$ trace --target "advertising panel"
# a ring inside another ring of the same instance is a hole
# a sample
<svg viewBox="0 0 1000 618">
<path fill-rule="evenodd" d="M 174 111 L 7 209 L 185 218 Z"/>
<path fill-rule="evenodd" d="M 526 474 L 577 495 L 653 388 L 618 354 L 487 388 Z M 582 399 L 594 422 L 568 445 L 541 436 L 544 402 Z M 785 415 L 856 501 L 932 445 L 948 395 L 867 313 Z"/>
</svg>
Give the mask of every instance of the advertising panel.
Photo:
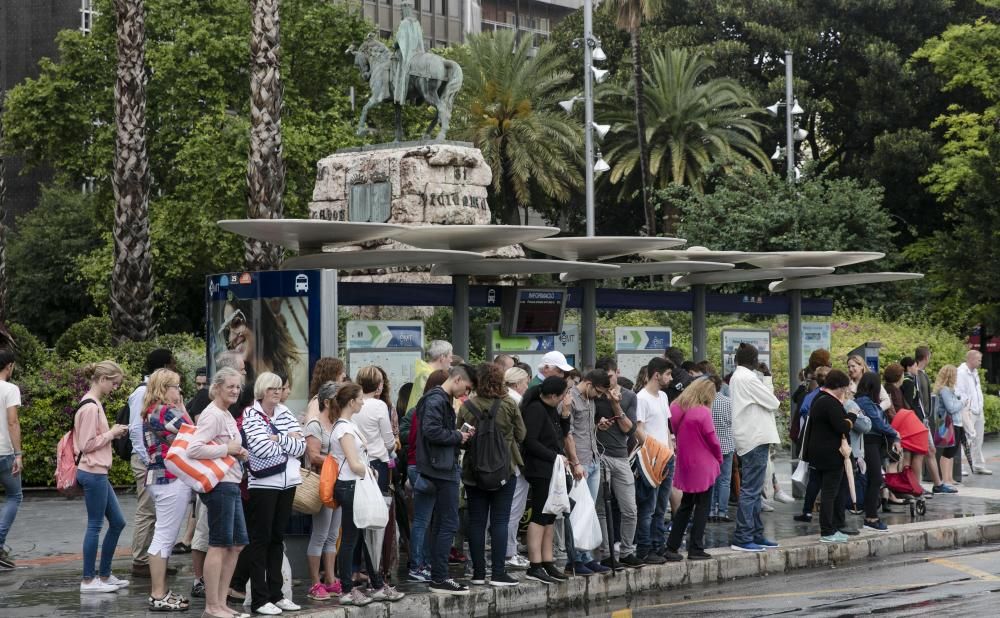
<svg viewBox="0 0 1000 618">
<path fill-rule="evenodd" d="M 753 344 L 757 348 L 759 355 L 759 362 L 764 363 L 771 369 L 771 337 L 770 330 L 742 329 L 724 329 L 721 334 L 723 369 L 722 375 L 726 376 L 735 369 L 734 355 L 736 350 L 741 343 Z"/>
</svg>

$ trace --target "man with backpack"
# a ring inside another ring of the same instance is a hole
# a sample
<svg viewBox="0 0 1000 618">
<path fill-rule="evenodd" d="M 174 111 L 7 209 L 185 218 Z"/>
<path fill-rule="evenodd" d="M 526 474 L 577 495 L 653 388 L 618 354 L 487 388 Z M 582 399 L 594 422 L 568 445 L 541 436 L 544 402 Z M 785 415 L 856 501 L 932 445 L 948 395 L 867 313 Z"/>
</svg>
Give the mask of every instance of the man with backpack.
<svg viewBox="0 0 1000 618">
<path fill-rule="evenodd" d="M 150 577 L 148 558 L 148 549 L 152 540 L 156 520 L 155 509 L 151 494 L 146 491 L 146 482 L 148 457 L 143 436 L 142 410 L 148 376 L 158 369 L 166 368 L 176 372 L 175 362 L 171 350 L 159 348 L 150 352 L 146 359 L 144 376 L 142 381 L 128 397 L 127 405 L 119 411 L 116 422 L 120 424 L 127 424 L 129 429 L 127 439 L 116 440 L 113 445 L 116 454 L 129 461 L 135 478 L 137 493 L 137 505 L 134 521 L 132 545 L 132 575 L 136 577 Z M 168 567 L 168 571 L 175 573 L 177 568 Z"/>
<path fill-rule="evenodd" d="M 491 363 L 483 363 L 477 369 L 477 393 L 464 403 L 459 413 L 459 422 L 473 427 L 476 435 L 468 444 L 462 467 L 462 479 L 466 488 L 468 516 L 468 539 L 473 566 L 472 584 L 482 585 L 486 584 L 485 537 L 488 519 L 492 548 L 504 548 L 507 541 L 507 532 L 516 481 L 515 470 L 524 464 L 519 447 L 527 434 L 521 414 L 513 400 L 508 397 L 501 366 Z M 497 587 L 517 585 L 517 581 L 506 573 L 505 552 L 494 550 L 492 554 L 490 585 Z"/>
<path fill-rule="evenodd" d="M 428 502 L 434 505 L 431 509 L 437 518 L 437 532 L 433 540 L 430 554 L 431 574 L 430 591 L 438 594 L 469 595 L 469 589 L 448 577 L 448 557 L 454 535 L 458 528 L 459 486 L 459 449 L 476 433 L 470 428 L 460 432 L 456 427 L 456 415 L 452 403 L 453 399 L 466 396 L 475 388 L 473 369 L 465 363 L 450 367 L 448 379 L 441 385 L 426 392 L 417 403 L 416 459 L 420 475 L 414 488 L 414 509 L 426 509 Z"/>
</svg>

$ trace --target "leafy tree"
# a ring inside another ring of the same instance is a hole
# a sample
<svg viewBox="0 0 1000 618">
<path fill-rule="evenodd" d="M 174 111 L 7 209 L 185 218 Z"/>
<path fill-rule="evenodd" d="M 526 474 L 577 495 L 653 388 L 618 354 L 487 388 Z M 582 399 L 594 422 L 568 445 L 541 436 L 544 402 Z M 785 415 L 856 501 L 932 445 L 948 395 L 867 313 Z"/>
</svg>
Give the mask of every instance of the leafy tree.
<svg viewBox="0 0 1000 618">
<path fill-rule="evenodd" d="M 734 80 L 726 78 L 707 79 L 706 74 L 714 64 L 701 54 L 669 49 L 666 53 L 654 52 L 650 69 L 645 74 L 645 105 L 650 151 L 650 174 L 657 189 L 671 184 L 687 185 L 701 192 L 708 167 L 714 164 L 728 168 L 770 168 L 770 161 L 758 144 L 762 124 L 749 117 L 760 112 L 750 95 Z M 622 193 L 634 191 L 640 183 L 636 176 L 641 174 L 639 146 L 634 139 L 636 127 L 630 104 L 631 93 L 624 88 L 609 88 L 601 100 L 601 116 L 613 126 L 606 139 L 605 153 L 612 167 L 609 182 L 620 184 Z M 668 217 L 666 230 L 672 229 L 672 221 Z"/>
<path fill-rule="evenodd" d="M 1000 53 L 1000 28 L 995 17 L 1000 13 L 1000 0 L 981 0 L 981 8 L 989 15 L 972 22 L 950 26 L 941 36 L 930 39 L 915 56 L 918 61 L 926 60 L 944 81 L 944 92 L 957 94 L 963 101 L 954 103 L 936 119 L 932 127 L 943 133 L 944 142 L 940 149 L 940 160 L 932 165 L 923 179 L 942 207 L 937 220 L 950 224 L 915 244 L 907 253 L 927 267 L 938 312 L 968 325 L 977 320 L 995 327 L 1000 323 L 1000 253 L 995 232 L 1000 228 L 1000 209 L 997 202 L 1000 189 L 1000 80 L 996 68 Z"/>
<path fill-rule="evenodd" d="M 471 36 L 460 54 L 465 80 L 457 99 L 451 133 L 456 138 L 472 142 L 480 149 L 493 172 L 492 190 L 499 200 L 499 220 L 506 224 L 521 224 L 519 209 L 530 203 L 535 188 L 553 200 L 565 202 L 582 183 L 580 155 L 582 135 L 580 126 L 557 107 L 558 101 L 565 96 L 570 74 L 556 69 L 559 59 L 553 46 L 547 42 L 533 51 L 531 38 L 525 37 L 516 43 L 513 31 L 499 31 Z"/>
<path fill-rule="evenodd" d="M 18 218 L 17 233 L 10 236 L 8 250 L 11 311 L 14 319 L 51 344 L 72 324 L 96 310 L 88 295 L 76 260 L 102 243 L 102 239 L 94 234 L 95 222 L 93 201 L 77 191 L 43 187 L 38 207 Z"/>
<path fill-rule="evenodd" d="M 752 251 L 841 250 L 892 252 L 895 233 L 892 219 L 882 205 L 883 193 L 879 187 L 864 187 L 856 180 L 821 177 L 790 184 L 776 174 L 723 174 L 715 177 L 711 192 L 702 194 L 688 187 L 673 186 L 657 194 L 666 209 L 681 213 L 677 233 L 691 244 L 717 249 Z M 896 298 L 895 291 L 872 288 L 841 288 L 822 293 L 847 302 L 852 306 L 871 306 L 892 301 L 896 313 L 909 309 L 905 300 Z M 855 270 L 885 270 L 891 259 L 880 262 L 861 264 Z M 732 290 L 753 289 L 766 292 L 766 282 L 733 286 Z"/>
<path fill-rule="evenodd" d="M 198 330 L 203 318 L 205 274 L 242 268 L 243 239 L 217 229 L 216 220 L 246 216 L 246 176 L 250 134 L 249 39 L 251 13 L 245 0 L 146 0 L 147 131 L 151 178 L 150 231 L 157 324 L 163 331 Z M 87 295 L 106 309 L 113 261 L 111 166 L 114 156 L 115 22 L 110 0 L 95 0 L 100 14 L 90 35 L 68 30 L 59 34 L 60 61 L 42 59 L 39 78 L 24 81 L 8 92 L 4 151 L 21 153 L 31 165 L 48 165 L 68 187 L 90 178 L 95 180 L 96 221 L 89 234 L 101 242 L 78 257 L 79 271 L 87 284 Z M 315 179 L 315 161 L 338 149 L 363 143 L 353 133 L 354 118 L 349 89 L 364 90 L 346 46 L 361 42 L 372 26 L 346 6 L 321 0 L 282 0 L 282 78 L 284 89 L 283 146 L 286 168 L 285 216 L 305 218 Z M 392 110 L 380 110 L 374 120 L 386 126 Z"/>
</svg>

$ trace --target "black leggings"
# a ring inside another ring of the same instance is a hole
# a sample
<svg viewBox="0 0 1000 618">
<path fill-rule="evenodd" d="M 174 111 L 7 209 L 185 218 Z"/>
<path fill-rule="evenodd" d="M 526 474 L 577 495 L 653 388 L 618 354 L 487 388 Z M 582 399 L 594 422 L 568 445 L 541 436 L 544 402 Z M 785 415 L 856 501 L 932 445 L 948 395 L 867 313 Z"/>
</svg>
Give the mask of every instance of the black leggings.
<svg viewBox="0 0 1000 618">
<path fill-rule="evenodd" d="M 879 511 L 881 503 L 881 490 L 883 479 L 882 470 L 881 441 L 870 441 L 866 440 L 864 444 L 864 455 L 866 467 L 867 486 L 866 484 L 864 502 L 865 518 L 869 520 L 875 520 L 879 518 Z"/>
</svg>

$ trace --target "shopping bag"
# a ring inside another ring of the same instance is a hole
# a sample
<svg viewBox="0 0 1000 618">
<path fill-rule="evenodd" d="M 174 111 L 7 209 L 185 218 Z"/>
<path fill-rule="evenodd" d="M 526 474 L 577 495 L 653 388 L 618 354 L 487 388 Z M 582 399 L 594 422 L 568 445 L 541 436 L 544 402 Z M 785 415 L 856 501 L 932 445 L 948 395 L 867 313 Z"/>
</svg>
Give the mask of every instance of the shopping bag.
<svg viewBox="0 0 1000 618">
<path fill-rule="evenodd" d="M 195 434 L 196 426 L 188 424 L 182 424 L 164 459 L 165 468 L 197 493 L 206 493 L 213 490 L 231 468 L 236 465 L 236 459 L 229 455 L 215 459 L 195 459 L 190 457 L 187 450 L 191 437 Z"/>
<path fill-rule="evenodd" d="M 808 482 L 809 472 L 809 463 L 801 460 L 798 463 L 796 468 L 791 477 L 793 487 L 798 489 L 798 491 L 804 492 Z"/>
<path fill-rule="evenodd" d="M 955 445 L 955 435 L 952 418 L 949 414 L 945 418 L 943 423 L 939 424 L 934 433 L 934 445 L 938 448 L 948 448 Z"/>
<path fill-rule="evenodd" d="M 384 498 L 379 487 L 373 470 L 368 469 L 365 478 L 356 481 L 354 491 L 354 502 L 353 507 L 355 523 L 358 529 L 367 529 L 384 528 L 388 522 L 388 509 Z"/>
<path fill-rule="evenodd" d="M 597 515 L 595 503 L 587 485 L 584 481 L 577 481 L 570 492 L 569 497 L 573 504 L 570 516 L 571 527 L 573 532 L 574 547 L 578 550 L 588 551 L 598 548 L 602 541 L 602 531 Z"/>
<path fill-rule="evenodd" d="M 550 482 L 548 495 L 542 511 L 545 514 L 550 514 L 557 515 L 569 513 L 571 508 L 567 489 L 565 465 L 561 456 L 557 456 L 553 466 L 552 476 Z"/>
</svg>

